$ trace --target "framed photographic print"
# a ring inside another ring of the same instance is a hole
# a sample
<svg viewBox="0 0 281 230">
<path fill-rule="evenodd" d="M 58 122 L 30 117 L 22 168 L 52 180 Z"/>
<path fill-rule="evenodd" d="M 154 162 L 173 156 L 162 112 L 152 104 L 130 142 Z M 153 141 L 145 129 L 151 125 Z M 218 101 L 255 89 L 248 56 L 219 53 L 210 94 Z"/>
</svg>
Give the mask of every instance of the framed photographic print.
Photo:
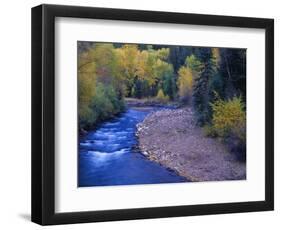
<svg viewBox="0 0 281 230">
<path fill-rule="evenodd" d="M 32 9 L 32 221 L 44 225 L 199 215 L 273 210 L 274 200 L 274 20 L 269 19 L 191 14 L 53 5 L 40 5 Z"/>
</svg>

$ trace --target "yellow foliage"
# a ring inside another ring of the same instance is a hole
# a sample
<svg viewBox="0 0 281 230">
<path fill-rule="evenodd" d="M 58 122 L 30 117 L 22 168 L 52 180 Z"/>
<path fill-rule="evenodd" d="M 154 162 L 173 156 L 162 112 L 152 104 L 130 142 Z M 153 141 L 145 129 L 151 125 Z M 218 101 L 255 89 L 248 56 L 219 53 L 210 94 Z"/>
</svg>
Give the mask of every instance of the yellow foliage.
<svg viewBox="0 0 281 230">
<path fill-rule="evenodd" d="M 140 53 L 137 47 L 137 45 L 129 44 L 125 44 L 127 45 L 124 45 L 120 48 L 115 49 L 116 63 L 115 67 L 114 76 L 119 85 L 123 85 L 124 81 L 127 84 L 125 84 L 127 88 L 122 91 L 126 91 L 126 96 L 129 92 L 129 90 L 132 86 L 134 81 L 134 79 L 137 73 L 137 64 Z"/>
<path fill-rule="evenodd" d="M 186 66 L 190 68 L 194 76 L 197 77 L 199 73 L 200 73 L 203 68 L 203 64 L 198 60 L 198 57 L 197 59 L 193 53 L 192 55 L 188 56 L 187 57 L 185 62 Z"/>
<path fill-rule="evenodd" d="M 226 101 L 219 99 L 217 100 L 213 103 L 211 105 L 213 112 L 213 116 L 212 123 L 214 131 L 220 136 L 223 137 L 230 133 L 234 134 L 242 140 L 246 140 L 246 113 L 244 110 L 245 106 L 243 102 L 242 101 L 241 97 L 235 97 L 231 99 Z"/>
<path fill-rule="evenodd" d="M 113 45 L 108 43 L 97 43 L 94 48 L 89 51 L 92 58 L 96 65 L 96 70 L 98 77 L 106 77 L 110 76 L 113 70 L 112 68 L 113 68 L 115 60 L 114 49 Z"/>
<path fill-rule="evenodd" d="M 219 67 L 220 61 L 220 49 L 218 48 L 212 48 L 212 55 L 214 59 L 216 67 Z"/>
<path fill-rule="evenodd" d="M 169 53 L 169 48 L 163 48 L 156 51 L 152 49 L 148 50 L 144 50 L 140 52 L 137 59 L 137 63 L 136 67 L 137 69 L 136 74 L 138 78 L 138 79 L 147 81 L 150 87 L 151 86 L 155 84 L 164 74 L 170 72 L 168 73 L 173 72 L 173 68 L 172 65 L 165 61 L 168 57 Z"/>
<path fill-rule="evenodd" d="M 91 73 L 95 72 L 95 69 L 94 56 L 93 52 L 87 51 L 89 52 L 85 52 L 80 55 L 78 61 L 78 71 L 81 73 L 87 73 L 91 72 Z"/>
<path fill-rule="evenodd" d="M 173 68 L 172 64 L 170 64 L 166 62 L 159 59 L 158 58 L 154 65 L 154 70 L 156 75 L 154 76 L 158 79 L 161 79 L 162 75 L 163 77 L 165 73 L 168 74 L 172 74 L 173 72 Z"/>
<path fill-rule="evenodd" d="M 163 48 L 158 50 L 157 51 L 157 55 L 159 59 L 163 60 L 167 60 L 169 56 L 170 50 L 169 48 Z"/>
<path fill-rule="evenodd" d="M 140 53 L 138 60 L 137 69 L 137 75 L 140 80 L 146 80 L 150 86 L 156 83 L 156 74 L 155 67 L 156 57 L 155 52 L 151 51 L 152 52 L 144 50 Z"/>
<path fill-rule="evenodd" d="M 96 91 L 95 87 L 96 85 L 96 72 L 95 63 L 93 62 L 89 53 L 84 53 L 86 54 L 81 55 L 78 62 L 79 69 L 78 70 L 78 84 L 79 106 L 79 116 L 81 120 L 91 120 L 92 114 L 92 110 L 91 112 L 90 106 L 92 99 L 95 95 Z"/>
<path fill-rule="evenodd" d="M 193 79 L 193 75 L 191 70 L 189 67 L 185 67 L 183 66 L 179 69 L 178 74 L 178 79 L 177 83 L 179 91 L 178 92 L 180 97 L 184 98 L 185 97 L 189 97 L 192 95 Z"/>
<path fill-rule="evenodd" d="M 158 92 L 156 97 L 158 101 L 159 100 L 161 102 L 168 102 L 169 100 L 169 96 L 168 95 L 164 95 L 164 93 L 162 89 L 161 88 Z"/>
<path fill-rule="evenodd" d="M 148 52 L 144 50 L 145 51 L 140 52 L 140 55 L 138 56 L 137 65 L 137 74 L 140 79 L 145 79 L 146 73 L 146 64 L 148 56 Z"/>
<path fill-rule="evenodd" d="M 119 64 L 123 73 L 126 77 L 126 78 L 130 79 L 130 80 L 134 78 L 136 74 L 136 70 L 137 60 L 139 53 L 138 49 L 136 45 L 132 45 L 126 44 L 127 45 L 123 45 L 122 48 L 119 48 L 115 50 L 117 57 L 118 64 Z"/>
</svg>

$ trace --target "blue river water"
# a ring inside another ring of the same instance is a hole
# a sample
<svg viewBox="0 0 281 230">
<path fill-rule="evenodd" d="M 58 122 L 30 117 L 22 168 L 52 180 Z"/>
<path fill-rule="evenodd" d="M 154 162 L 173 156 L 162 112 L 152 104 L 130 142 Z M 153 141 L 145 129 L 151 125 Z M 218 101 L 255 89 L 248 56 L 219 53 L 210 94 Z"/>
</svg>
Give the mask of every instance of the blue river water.
<svg viewBox="0 0 281 230">
<path fill-rule="evenodd" d="M 136 129 L 136 125 L 140 122 L 151 112 L 156 108 L 139 109 L 137 108 L 130 108 L 118 117 L 104 123 L 97 129 L 80 138 L 79 143 L 79 156 L 78 179 L 78 187 L 95 186 L 120 185 L 145 184 L 167 183 L 184 182 L 187 180 L 174 172 L 154 162 L 149 160 L 136 148 L 137 144 L 137 139 L 135 135 Z"/>
</svg>

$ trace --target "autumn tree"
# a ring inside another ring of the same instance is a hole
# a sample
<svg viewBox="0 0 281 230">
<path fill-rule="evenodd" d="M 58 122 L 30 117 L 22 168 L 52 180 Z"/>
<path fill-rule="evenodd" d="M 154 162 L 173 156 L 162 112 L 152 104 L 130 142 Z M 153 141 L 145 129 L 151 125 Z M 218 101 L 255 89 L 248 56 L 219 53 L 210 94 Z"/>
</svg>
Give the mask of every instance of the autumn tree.
<svg viewBox="0 0 281 230">
<path fill-rule="evenodd" d="M 123 45 L 122 47 L 115 50 L 117 58 L 117 68 L 115 74 L 119 81 L 125 83 L 126 88 L 125 91 L 125 96 L 129 95 L 130 96 L 131 89 L 133 86 L 137 73 L 137 63 L 139 56 L 139 51 L 137 47 L 137 45 Z"/>
<path fill-rule="evenodd" d="M 95 120 L 93 116 L 93 112 L 91 109 L 91 104 L 92 100 L 95 95 L 96 91 L 95 84 L 96 86 L 96 67 L 94 62 L 93 61 L 92 53 L 88 52 L 86 52 L 79 56 L 78 63 L 78 95 L 79 95 L 78 99 L 79 103 L 78 107 L 79 117 L 79 124 L 84 128 L 94 123 Z"/>
<path fill-rule="evenodd" d="M 192 96 L 193 81 L 193 77 L 191 69 L 188 67 L 183 66 L 179 69 L 178 74 L 178 79 L 177 83 L 178 89 L 178 94 L 180 98 L 180 100 L 184 102 L 189 103 Z"/>
<path fill-rule="evenodd" d="M 141 51 L 139 55 L 137 65 L 136 80 L 136 84 L 134 88 L 134 92 L 138 92 L 141 87 L 144 92 L 145 96 L 149 90 L 149 96 L 156 96 L 159 88 L 163 88 L 166 94 L 167 94 L 172 98 L 174 98 L 175 92 L 175 85 L 173 79 L 171 79 L 173 76 L 173 66 L 166 61 L 168 58 L 169 53 L 169 49 L 164 48 L 157 50 L 150 49 Z M 172 83 L 172 85 L 168 87 L 167 85 L 168 81 Z M 139 97 L 141 93 L 137 93 Z M 165 90 L 163 87 L 165 86 Z"/>
<path fill-rule="evenodd" d="M 79 120 L 80 128 L 89 128 L 95 125 L 99 121 L 106 119 L 123 110 L 124 106 L 122 91 L 119 86 L 120 82 L 118 78 L 117 69 L 117 58 L 112 44 L 98 43 L 91 47 L 87 47 L 87 51 L 80 52 L 78 62 L 78 74 L 79 112 Z"/>
<path fill-rule="evenodd" d="M 152 97 L 162 101 L 175 100 L 179 99 L 193 107 L 195 112 L 195 117 L 200 125 L 211 124 L 212 112 L 210 105 L 216 102 L 216 93 L 223 100 L 227 100 L 241 95 L 242 102 L 246 105 L 246 51 L 242 49 L 173 46 L 161 45 L 149 45 L 143 44 L 139 45 L 116 43 L 102 43 L 78 42 L 78 79 L 79 101 L 79 123 L 82 128 L 87 128 L 92 126 L 103 120 L 110 118 L 124 109 L 124 98 L 128 97 L 145 98 Z"/>
</svg>

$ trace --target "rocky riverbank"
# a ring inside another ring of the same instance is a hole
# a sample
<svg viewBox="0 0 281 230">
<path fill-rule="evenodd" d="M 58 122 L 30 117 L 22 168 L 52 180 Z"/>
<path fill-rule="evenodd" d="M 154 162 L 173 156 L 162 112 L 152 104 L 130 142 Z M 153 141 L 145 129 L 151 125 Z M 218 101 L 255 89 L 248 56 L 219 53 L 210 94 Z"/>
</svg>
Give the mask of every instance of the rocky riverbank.
<svg viewBox="0 0 281 230">
<path fill-rule="evenodd" d="M 185 177 L 189 180 L 194 181 L 210 181 L 233 180 L 239 180 L 246 179 L 246 163 L 238 161 L 227 149 L 226 146 L 217 139 L 206 137 L 203 132 L 202 128 L 195 126 L 194 115 L 191 109 L 187 107 L 186 108 L 162 110 L 154 112 L 147 116 L 143 122 L 137 125 L 137 130 L 136 134 L 139 140 L 139 147 L 143 153 L 151 160 L 155 161 L 175 171 L 180 175 Z"/>
<path fill-rule="evenodd" d="M 180 103 L 176 102 L 170 102 L 172 101 L 166 102 L 162 102 L 154 98 L 136 99 L 138 98 L 125 98 L 124 100 L 128 108 L 129 107 L 171 107 L 176 108 L 180 106 Z"/>
</svg>

